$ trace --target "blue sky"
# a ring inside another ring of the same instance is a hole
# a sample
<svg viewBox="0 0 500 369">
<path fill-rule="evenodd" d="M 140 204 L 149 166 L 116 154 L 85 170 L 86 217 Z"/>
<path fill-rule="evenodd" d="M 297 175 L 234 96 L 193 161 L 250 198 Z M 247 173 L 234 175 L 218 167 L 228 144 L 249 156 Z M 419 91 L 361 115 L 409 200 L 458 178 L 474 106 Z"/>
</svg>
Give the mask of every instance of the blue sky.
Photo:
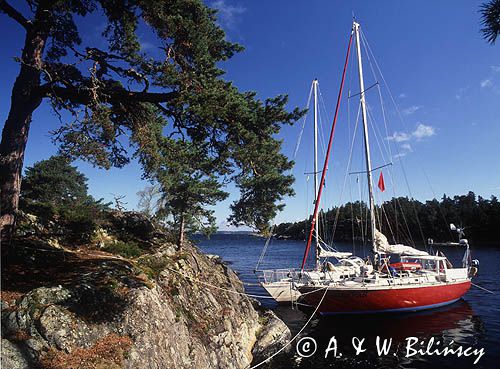
<svg viewBox="0 0 500 369">
<path fill-rule="evenodd" d="M 221 66 L 227 71 L 226 78 L 233 81 L 241 90 L 254 90 L 263 98 L 286 92 L 290 97 L 290 107 L 305 106 L 312 79 L 318 78 L 327 111 L 322 114 L 323 131 L 329 131 L 353 14 L 359 21 L 401 113 L 402 120 L 390 102 L 382 80 L 371 76 L 369 62 L 365 60 L 366 86 L 377 80 L 382 83 L 388 128 L 386 133 L 375 87 L 366 95 L 374 116 L 371 127 L 374 166 L 394 162 L 393 167 L 384 169 L 387 191 L 375 194 L 380 201 L 394 195 L 411 195 L 421 200 L 473 191 L 485 197 L 500 194 L 500 44 L 491 47 L 481 38 L 478 8 L 481 1 L 459 0 L 407 2 L 397 1 L 244 1 L 215 0 L 207 3 L 220 9 L 219 22 L 225 29 L 230 40 L 243 44 L 246 50 Z M 359 198 L 357 176 L 348 176 L 346 188 L 343 184 L 357 104 L 352 98 L 349 105 L 351 116 L 349 120 L 345 100 L 339 118 L 323 204 L 326 208 L 337 203 Z M 99 198 L 112 199 L 112 194 L 124 194 L 129 209 L 138 206 L 136 193 L 148 184 L 140 179 L 140 167 L 133 163 L 122 169 L 101 170 L 77 161 L 78 167 L 88 176 L 91 194 Z M 312 170 L 312 147 L 311 120 L 309 115 L 294 171 L 297 197 L 286 200 L 287 206 L 276 221 L 302 219 L 311 210 L 312 180 L 302 173 Z M 5 16 L 0 16 L 2 55 L 0 73 L 0 121 L 4 122 L 9 109 L 11 87 L 19 68 L 12 58 L 20 54 L 23 37 L 20 27 Z M 57 126 L 57 120 L 44 103 L 34 114 L 25 160 L 26 166 L 57 152 L 47 132 Z M 292 127 L 286 127 L 281 134 L 284 153 L 291 157 L 303 122 Z M 232 194 L 229 199 L 215 207 L 218 222 L 223 222 L 229 213 L 229 205 L 237 196 L 233 187 L 228 187 Z M 356 70 L 350 68 L 346 87 L 354 94 L 358 92 Z M 88 35 L 96 34 L 98 22 L 81 22 L 81 31 Z M 349 171 L 363 170 L 358 145 Z M 385 150 L 378 150 L 379 143 L 382 148 L 391 146 L 392 156 Z M 148 47 L 154 48 L 154 41 L 144 37 Z M 403 162 L 405 173 L 397 168 Z"/>
</svg>

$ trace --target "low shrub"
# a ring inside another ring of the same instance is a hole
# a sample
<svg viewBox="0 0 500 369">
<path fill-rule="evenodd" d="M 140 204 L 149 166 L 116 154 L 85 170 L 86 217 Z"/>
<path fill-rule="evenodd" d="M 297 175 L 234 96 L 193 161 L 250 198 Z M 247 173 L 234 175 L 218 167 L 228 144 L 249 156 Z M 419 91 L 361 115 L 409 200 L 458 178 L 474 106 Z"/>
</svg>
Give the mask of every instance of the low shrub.
<svg viewBox="0 0 500 369">
<path fill-rule="evenodd" d="M 101 249 L 104 251 L 120 255 L 124 257 L 131 258 L 135 258 L 141 256 L 145 251 L 139 246 L 137 242 L 133 241 L 128 241 L 126 242 L 118 240 L 118 241 L 108 244 Z"/>
</svg>

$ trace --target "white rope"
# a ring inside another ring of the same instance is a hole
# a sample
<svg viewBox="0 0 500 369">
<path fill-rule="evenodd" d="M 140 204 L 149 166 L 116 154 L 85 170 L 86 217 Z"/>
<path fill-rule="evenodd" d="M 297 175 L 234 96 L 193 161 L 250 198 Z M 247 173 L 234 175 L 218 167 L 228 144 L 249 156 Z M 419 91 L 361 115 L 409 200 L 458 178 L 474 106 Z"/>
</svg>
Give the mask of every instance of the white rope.
<svg viewBox="0 0 500 369">
<path fill-rule="evenodd" d="M 492 291 L 478 285 L 471 282 L 472 285 L 480 289 L 492 294 L 494 294 L 496 293 Z"/>
<path fill-rule="evenodd" d="M 314 317 L 323 301 L 326 295 L 329 286 L 327 286 L 310 291 L 301 295 L 306 295 L 324 289 L 324 292 L 318 304 L 309 318 L 302 327 L 296 335 L 292 338 L 280 349 L 272 355 L 267 358 L 259 363 L 253 366 L 246 368 L 253 369 L 259 367 L 267 362 L 279 354 L 287 348 L 304 330 Z M 214 288 L 228 292 L 246 296 L 250 297 L 263 298 L 273 298 L 271 297 L 263 296 L 244 293 L 219 287 L 190 276 L 187 276 L 176 270 L 171 268 L 164 268 L 175 273 L 183 277 L 208 286 Z M 287 330 L 285 330 L 281 336 L 277 341 L 279 342 L 283 337 Z"/>
<path fill-rule="evenodd" d="M 328 291 L 329 286 L 325 286 L 323 295 L 315 309 L 309 318 L 296 335 L 289 340 L 284 346 L 272 355 L 267 358 L 259 363 L 253 366 L 247 367 L 249 369 L 254 369 L 266 363 L 279 354 L 285 350 L 304 330 L 310 322 L 314 317 L 323 301 Z"/>
<path fill-rule="evenodd" d="M 185 278 L 204 285 L 220 290 L 231 293 L 245 296 L 249 297 L 267 299 L 273 299 L 273 298 L 269 296 L 259 295 L 250 294 L 229 289 L 220 287 L 203 281 L 193 277 L 182 274 L 181 272 L 171 268 L 167 267 L 163 268 L 177 274 Z"/>
<path fill-rule="evenodd" d="M 184 278 L 189 279 L 195 282 L 220 290 L 231 293 L 249 297 L 263 299 L 274 299 L 273 297 L 262 295 L 249 294 L 245 292 L 241 292 L 221 287 L 212 284 L 201 280 L 194 277 L 185 275 L 178 271 L 168 267 L 163 268 L 177 274 Z M 301 294 L 302 297 L 309 294 L 323 289 L 324 288 L 320 288 Z M 254 284 L 248 284 L 241 282 L 245 285 L 256 285 Z"/>
</svg>

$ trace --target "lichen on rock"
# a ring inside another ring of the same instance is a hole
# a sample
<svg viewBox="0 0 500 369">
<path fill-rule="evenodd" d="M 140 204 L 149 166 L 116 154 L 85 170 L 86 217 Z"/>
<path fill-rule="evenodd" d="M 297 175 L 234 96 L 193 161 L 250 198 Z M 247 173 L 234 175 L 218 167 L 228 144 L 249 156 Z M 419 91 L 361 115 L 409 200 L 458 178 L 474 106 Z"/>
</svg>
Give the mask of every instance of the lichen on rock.
<svg viewBox="0 0 500 369">
<path fill-rule="evenodd" d="M 194 245 L 186 243 L 179 252 L 172 243 L 155 241 L 155 247 L 143 256 L 133 260 L 93 255 L 66 254 L 64 263 L 73 263 L 59 270 L 48 271 L 53 278 L 52 284 L 42 279 L 46 286 L 32 289 L 14 302 L 2 303 L 2 363 L 4 367 L 15 368 L 43 367 L 48 368 L 70 367 L 79 368 L 210 368 L 233 369 L 248 367 L 253 360 L 272 354 L 290 338 L 290 330 L 271 312 L 258 308 L 256 301 L 245 295 L 243 285 L 235 273 L 218 258 L 204 256 Z M 71 278 L 66 277 L 67 270 L 71 270 Z"/>
</svg>

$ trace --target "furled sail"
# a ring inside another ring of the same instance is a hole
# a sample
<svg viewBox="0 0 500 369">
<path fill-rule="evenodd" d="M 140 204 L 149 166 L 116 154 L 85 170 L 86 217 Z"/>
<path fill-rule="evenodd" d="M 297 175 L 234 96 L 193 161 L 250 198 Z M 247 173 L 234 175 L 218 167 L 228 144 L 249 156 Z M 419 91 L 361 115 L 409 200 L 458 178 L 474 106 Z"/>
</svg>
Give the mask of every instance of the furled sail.
<svg viewBox="0 0 500 369">
<path fill-rule="evenodd" d="M 319 247 L 319 257 L 322 258 L 333 257 L 340 260 L 352 256 L 352 253 L 348 252 L 341 252 L 333 250 L 332 251 L 328 250 L 326 250 L 320 246 Z"/>
<path fill-rule="evenodd" d="M 419 256 L 428 255 L 428 253 L 424 251 L 419 250 L 412 247 L 400 244 L 390 245 L 385 235 L 379 231 L 375 229 L 375 249 L 377 253 L 388 254 L 397 254 L 411 256 Z"/>
</svg>

